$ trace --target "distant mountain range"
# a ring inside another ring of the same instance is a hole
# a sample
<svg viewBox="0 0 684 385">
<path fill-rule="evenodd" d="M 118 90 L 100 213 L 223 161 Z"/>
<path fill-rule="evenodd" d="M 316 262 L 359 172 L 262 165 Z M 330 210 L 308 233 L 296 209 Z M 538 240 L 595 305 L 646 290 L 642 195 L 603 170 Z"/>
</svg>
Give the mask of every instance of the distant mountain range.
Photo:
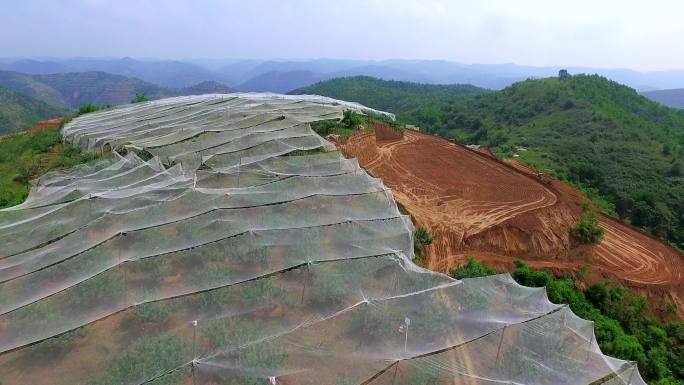
<svg viewBox="0 0 684 385">
<path fill-rule="evenodd" d="M 270 91 L 268 92 L 286 93 L 298 88 L 307 86 L 322 80 L 329 79 L 325 75 L 306 70 L 296 70 L 292 71 L 271 71 L 257 76 L 237 86 L 237 89 L 243 91 L 263 92 Z"/>
<path fill-rule="evenodd" d="M 395 80 L 437 84 L 470 84 L 487 89 L 501 89 L 524 79 L 556 76 L 561 66 L 536 67 L 511 64 L 468 64 L 439 60 L 384 60 L 380 61 L 324 59 L 298 60 L 190 60 L 186 61 L 119 59 L 80 59 L 67 59 L 35 60 L 29 59 L 0 61 L 0 69 L 31 74 L 45 74 L 99 71 L 138 79 L 165 87 L 179 89 L 207 81 L 220 83 L 242 91 L 261 91 L 288 92 L 320 81 L 338 77 L 362 75 L 371 76 L 386 80 Z M 641 91 L 649 91 L 661 89 L 684 88 L 684 70 L 641 72 L 628 69 L 603 69 L 584 67 L 564 67 L 572 74 L 598 74 Z"/>
<path fill-rule="evenodd" d="M 684 70 L 649 72 L 640 72 L 628 69 L 603 69 L 584 67 L 544 67 L 522 66 L 511 64 L 467 64 L 438 60 L 389 60 L 379 61 L 316 59 L 317 60 L 265 61 L 235 61 L 214 70 L 237 81 L 235 88 L 249 90 L 250 80 L 268 72 L 270 78 L 281 78 L 283 73 L 295 71 L 309 71 L 309 80 L 312 84 L 317 81 L 340 77 L 362 75 L 371 76 L 385 80 L 394 80 L 436 84 L 470 84 L 487 89 L 502 89 L 516 82 L 532 78 L 556 76 L 561 68 L 566 68 L 571 74 L 598 74 L 641 91 L 684 87 Z M 308 84 L 299 84 L 302 88 Z"/>
<path fill-rule="evenodd" d="M 110 104 L 114 105 L 129 103 L 137 93 L 141 93 L 152 99 L 171 96 L 210 93 L 227 93 L 234 91 L 222 83 L 210 81 L 205 81 L 186 88 L 178 89 L 167 88 L 138 79 L 101 72 L 77 72 L 50 74 L 37 74 L 31 75 L 22 73 L 6 71 L 0 71 L 0 86 L 10 89 L 53 106 L 63 109 L 76 109 L 83 104 L 92 103 L 103 105 Z"/>
<path fill-rule="evenodd" d="M 55 74 L 30 75 L 14 72 L 0 71 L 0 85 L 54 106 L 66 109 L 75 109 L 86 103 L 107 104 L 121 104 L 128 103 L 138 93 L 143 93 L 152 99 L 172 95 L 176 93 L 163 87 L 137 79 L 100 72 L 83 72 Z"/>
<path fill-rule="evenodd" d="M 135 78 L 169 88 L 182 88 L 191 86 L 204 81 L 213 81 L 230 84 L 234 82 L 227 77 L 194 64 L 176 61 L 142 61 L 128 58 L 120 59 L 78 59 L 42 61 L 29 59 L 19 60 L 7 63 L 0 63 L 0 70 L 14 71 L 30 74 L 49 74 L 75 72 L 106 72 L 112 74 Z"/>
<path fill-rule="evenodd" d="M 63 116 L 67 110 L 49 105 L 43 102 L 22 94 L 0 86 L 0 136 L 30 127 L 40 120 Z"/>
<path fill-rule="evenodd" d="M 684 109 L 684 88 L 678 89 L 661 90 L 642 92 L 641 94 L 646 97 L 652 100 L 673 108 Z"/>
</svg>

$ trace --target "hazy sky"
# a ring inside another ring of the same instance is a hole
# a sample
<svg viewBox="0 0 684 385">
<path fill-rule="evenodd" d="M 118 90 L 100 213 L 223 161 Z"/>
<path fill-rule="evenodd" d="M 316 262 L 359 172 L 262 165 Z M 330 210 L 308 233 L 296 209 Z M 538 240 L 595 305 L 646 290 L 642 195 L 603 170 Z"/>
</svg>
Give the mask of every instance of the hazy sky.
<svg viewBox="0 0 684 385">
<path fill-rule="evenodd" d="M 626 67 L 643 70 L 666 69 L 684 69 L 684 0 L 489 0 L 365 0 L 330 1 L 326 0 L 162 0 L 0 0 L 0 57 L 51 56 L 55 57 L 102 56 L 149 58 L 262 58 L 443 59 L 471 63 L 513 63 L 535 65 Z"/>
</svg>

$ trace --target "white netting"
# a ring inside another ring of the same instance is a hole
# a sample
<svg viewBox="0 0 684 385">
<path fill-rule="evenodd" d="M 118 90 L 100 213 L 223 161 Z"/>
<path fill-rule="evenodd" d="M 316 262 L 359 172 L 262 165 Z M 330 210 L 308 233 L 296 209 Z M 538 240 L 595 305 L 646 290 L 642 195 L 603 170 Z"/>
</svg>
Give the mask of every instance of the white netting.
<svg viewBox="0 0 684 385">
<path fill-rule="evenodd" d="M 506 275 L 458 281 L 414 266 L 411 219 L 400 213 L 388 189 L 311 130 L 309 122 L 341 117 L 344 109 L 378 113 L 359 105 L 319 97 L 264 94 L 235 94 L 182 97 L 120 107 L 79 117 L 64 128 L 65 140 L 93 151 L 114 154 L 64 172 L 50 172 L 35 182 L 26 203 L 0 212 L 0 380 L 2 384 L 442 384 L 644 384 L 634 364 L 603 356 L 595 340 L 591 323 L 577 318 L 569 309 L 549 302 L 543 289 L 523 288 Z"/>
</svg>

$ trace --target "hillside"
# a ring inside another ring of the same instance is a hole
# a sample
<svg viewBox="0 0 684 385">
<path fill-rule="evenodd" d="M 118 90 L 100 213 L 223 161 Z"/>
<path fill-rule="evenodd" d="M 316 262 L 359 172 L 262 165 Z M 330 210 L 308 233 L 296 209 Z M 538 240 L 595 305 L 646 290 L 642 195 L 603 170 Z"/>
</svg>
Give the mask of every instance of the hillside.
<svg viewBox="0 0 684 385">
<path fill-rule="evenodd" d="M 57 90 L 41 81 L 36 79 L 30 75 L 23 73 L 8 71 L 0 71 L 0 86 L 13 90 L 22 94 L 54 106 L 65 108 L 71 107 L 65 97 Z"/>
<path fill-rule="evenodd" d="M 371 107 L 398 112 L 399 118 L 438 135 L 456 139 L 463 144 L 476 143 L 490 147 L 500 156 L 518 158 L 540 170 L 570 182 L 591 196 L 604 210 L 677 244 L 684 248 L 684 182 L 684 111 L 673 110 L 645 98 L 632 89 L 598 76 L 577 75 L 562 79 L 552 78 L 523 81 L 503 90 L 466 98 L 450 98 L 443 87 L 396 82 L 388 82 L 359 78 L 355 81 L 341 79 L 323 83 L 297 91 L 359 101 Z M 414 92 L 390 97 L 389 84 L 406 87 Z M 427 95 L 414 94 L 421 86 Z"/>
<path fill-rule="evenodd" d="M 601 201 L 604 209 L 663 238 L 668 239 L 684 247 L 684 173 L 684 112 L 664 107 L 639 95 L 632 89 L 598 76 L 579 75 L 562 79 L 554 78 L 523 81 L 503 90 L 473 98 L 454 100 L 437 114 L 429 117 L 435 122 L 426 126 L 432 132 L 459 140 L 464 143 L 476 143 L 491 147 L 498 155 L 517 157 L 538 169 L 574 183 Z"/>
<path fill-rule="evenodd" d="M 390 188 L 397 202 L 411 217 L 418 229 L 425 229 L 430 241 L 423 247 L 418 263 L 431 270 L 454 274 L 454 269 L 474 258 L 496 267 L 498 271 L 510 271 L 515 265 L 513 276 L 525 285 L 544 286 L 551 275 L 537 271 L 527 280 L 520 280 L 520 259 L 530 266 L 552 272 L 564 284 L 547 286 L 555 303 L 569 303 L 573 311 L 595 321 L 596 339 L 604 352 L 635 360 L 653 383 L 679 383 L 655 381 L 665 377 L 684 378 L 684 373 L 680 370 L 684 352 L 678 349 L 681 334 L 665 322 L 658 324 L 652 316 L 684 319 L 684 256 L 675 249 L 645 233 L 605 215 L 598 216 L 597 225 L 606 232 L 596 245 L 580 241 L 572 233 L 584 214 L 585 197 L 567 184 L 537 173 L 517 161 L 504 162 L 489 155 L 432 135 L 405 129 L 400 139 L 385 140 L 376 131 L 359 132 L 346 140 L 338 142 L 340 149 Z M 601 310 L 591 309 L 584 300 L 584 291 Z M 669 330 L 669 337 L 654 341 L 654 332 L 665 336 Z M 658 352 L 674 352 L 666 357 Z M 603 291 L 611 294 L 596 296 Z"/>
<path fill-rule="evenodd" d="M 425 84 L 397 81 L 390 81 L 364 76 L 338 78 L 317 83 L 308 87 L 301 88 L 291 92 L 291 94 L 317 94 L 344 100 L 353 101 L 381 110 L 400 114 L 400 118 L 422 107 L 421 114 L 428 110 L 432 110 L 437 113 L 437 106 L 444 104 L 455 96 L 470 96 L 483 94 L 490 91 L 475 86 L 464 84 L 442 85 Z"/>
<path fill-rule="evenodd" d="M 163 87 L 137 79 L 101 72 L 75 72 L 73 73 L 36 75 L 32 77 L 55 89 L 66 98 L 67 103 L 74 108 L 87 103 L 106 104 L 124 104 L 129 102 L 136 94 L 141 93 L 152 99 L 174 95 L 173 91 Z"/>
<path fill-rule="evenodd" d="M 21 94 L 0 86 L 0 136 L 30 127 L 40 120 L 62 116 L 66 111 L 60 108 L 51 106 L 43 102 Z"/>
<path fill-rule="evenodd" d="M 60 132 L 62 127 L 60 118 L 55 121 L 42 121 L 34 127 L 19 134 L 7 136 L 0 138 L 0 209 L 19 204 L 24 201 L 28 194 L 28 188 L 32 179 L 47 172 L 66 168 L 89 161 L 97 157 L 93 154 L 83 152 L 77 148 L 62 142 Z"/>
<path fill-rule="evenodd" d="M 336 100 L 265 95 L 206 96 L 166 99 L 83 115 L 63 127 L 65 141 L 99 153 L 110 147 L 129 150 L 125 156 L 114 156 L 45 175 L 33 183 L 28 200 L 10 210 L 0 210 L 0 251 L 1 259 L 0 378 L 4 384 L 96 385 L 133 384 L 409 384 L 478 383 L 484 378 L 500 383 L 569 385 L 614 383 L 617 376 L 629 376 L 631 385 L 646 385 L 639 372 L 643 351 L 612 321 L 612 329 L 598 329 L 549 297 L 544 290 L 520 286 L 510 274 L 458 280 L 417 267 L 413 261 L 416 244 L 411 218 L 403 214 L 382 180 L 371 176 L 315 133 L 308 122 L 352 116 L 367 109 Z M 670 331 L 650 328 L 657 350 L 648 351 L 662 362 Z M 605 356 L 597 343 L 614 345 L 613 351 L 630 361 Z M 667 355 L 676 369 L 676 355 Z"/>
<path fill-rule="evenodd" d="M 642 92 L 641 94 L 646 97 L 652 100 L 672 108 L 684 109 L 684 88 L 676 89 L 662 90 Z"/>
</svg>

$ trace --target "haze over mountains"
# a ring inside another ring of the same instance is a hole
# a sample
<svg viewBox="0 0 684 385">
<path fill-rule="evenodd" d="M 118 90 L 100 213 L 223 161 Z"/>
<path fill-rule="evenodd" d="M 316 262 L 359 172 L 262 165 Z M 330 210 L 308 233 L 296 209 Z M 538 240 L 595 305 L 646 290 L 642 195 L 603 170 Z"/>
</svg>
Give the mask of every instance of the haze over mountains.
<svg viewBox="0 0 684 385">
<path fill-rule="evenodd" d="M 684 109 L 684 88 L 678 88 L 680 89 L 658 90 L 652 91 L 642 92 L 642 95 L 647 97 L 652 100 L 656 101 L 660 103 L 673 108 Z"/>
<path fill-rule="evenodd" d="M 10 89 L 53 106 L 64 109 L 76 109 L 83 104 L 92 103 L 103 105 L 127 104 L 137 94 L 144 94 L 151 99 L 171 96 L 210 93 L 226 93 L 234 91 L 220 82 L 208 81 L 203 81 L 188 87 L 177 89 L 169 88 L 134 78 L 97 71 L 42 74 L 30 74 L 8 71 L 0 71 L 0 86 Z"/>
<path fill-rule="evenodd" d="M 472 85 L 481 89 L 498 90 L 525 79 L 556 76 L 559 67 L 536 67 L 511 64 L 465 64 L 440 60 L 384 60 L 380 61 L 324 59 L 298 60 L 139 60 L 126 57 L 119 59 L 0 59 L 0 86 L 32 99 L 22 98 L 22 108 L 8 102 L 5 111 L 29 109 L 19 121 L 24 126 L 41 118 L 52 117 L 56 111 L 74 110 L 86 103 L 111 105 L 128 103 L 136 94 L 144 94 L 151 99 L 180 95 L 211 93 L 225 93 L 237 91 L 289 93 L 327 80 L 357 76 L 370 76 L 378 79 L 438 85 Z M 640 91 L 643 95 L 670 107 L 684 108 L 684 71 L 678 70 L 650 72 L 642 72 L 626 69 L 569 68 L 570 74 L 596 73 Z M 5 124 L 1 131 L 10 132 L 19 128 Z M 55 108 L 46 114 L 44 106 L 39 102 Z M 390 92 L 405 92 L 400 88 Z"/>
<path fill-rule="evenodd" d="M 28 128 L 40 120 L 52 118 L 61 116 L 65 114 L 66 110 L 48 104 L 3 87 L 0 87 L 0 135 L 3 135 Z"/>
<path fill-rule="evenodd" d="M 239 91 L 261 91 L 288 92 L 320 81 L 338 77 L 361 75 L 371 76 L 386 80 L 396 80 L 438 84 L 468 84 L 491 89 L 501 89 L 515 82 L 529 78 L 554 76 L 562 66 L 535 67 L 510 64 L 465 64 L 441 60 L 383 60 L 379 61 L 324 59 L 298 60 L 140 60 L 130 58 L 112 59 L 93 59 L 78 58 L 74 59 L 0 59 L 0 69 L 31 74 L 45 74 L 98 71 L 135 78 L 169 88 L 184 88 L 206 81 L 219 82 Z M 639 91 L 649 91 L 663 89 L 684 88 L 684 70 L 641 72 L 628 69 L 604 69 L 584 67 L 567 67 L 571 73 L 595 73 L 629 86 Z"/>
</svg>

